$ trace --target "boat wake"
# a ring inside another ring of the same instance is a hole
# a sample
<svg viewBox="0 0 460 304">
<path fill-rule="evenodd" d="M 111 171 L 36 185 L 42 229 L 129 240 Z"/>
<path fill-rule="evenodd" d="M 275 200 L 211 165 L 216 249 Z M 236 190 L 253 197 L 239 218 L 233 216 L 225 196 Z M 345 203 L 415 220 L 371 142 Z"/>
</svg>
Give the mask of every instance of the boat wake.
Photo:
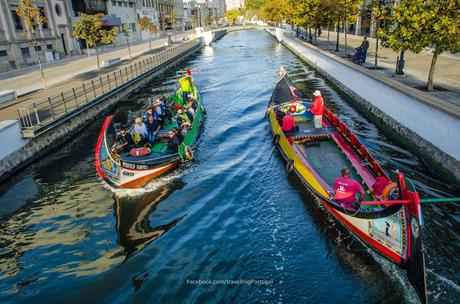
<svg viewBox="0 0 460 304">
<path fill-rule="evenodd" d="M 138 197 L 161 188 L 171 183 L 180 178 L 185 174 L 186 174 L 185 170 L 178 170 L 162 177 L 155 179 L 142 188 L 132 189 L 128 189 L 120 188 L 116 189 L 109 186 L 105 185 L 105 187 L 112 191 L 118 198 L 124 198 L 128 197 L 133 198 Z"/>
</svg>

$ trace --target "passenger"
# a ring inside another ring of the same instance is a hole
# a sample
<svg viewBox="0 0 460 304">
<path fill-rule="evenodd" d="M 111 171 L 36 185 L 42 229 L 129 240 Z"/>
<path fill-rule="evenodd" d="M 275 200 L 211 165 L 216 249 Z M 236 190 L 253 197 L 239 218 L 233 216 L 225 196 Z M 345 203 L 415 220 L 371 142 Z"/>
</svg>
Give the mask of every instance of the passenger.
<svg viewBox="0 0 460 304">
<path fill-rule="evenodd" d="M 180 128 L 176 128 L 172 129 L 174 130 L 176 136 L 178 137 L 180 142 L 182 142 L 184 139 L 184 137 L 181 132 Z"/>
<path fill-rule="evenodd" d="M 126 152 L 131 150 L 134 145 L 134 141 L 131 135 L 132 134 L 127 133 L 125 128 L 121 127 L 115 140 L 115 142 L 112 148 L 112 149 L 115 153 Z"/>
<path fill-rule="evenodd" d="M 148 143 L 152 145 L 156 139 L 156 137 L 161 127 L 158 121 L 154 119 L 154 118 L 151 114 L 148 118 L 148 121 L 145 123 L 147 131 L 147 135 Z"/>
<path fill-rule="evenodd" d="M 153 111 L 152 107 L 148 107 L 146 113 L 144 113 L 143 120 L 146 123 L 147 122 L 149 117 L 153 115 Z"/>
<path fill-rule="evenodd" d="M 292 112 L 289 110 L 288 110 L 286 115 L 283 117 L 282 122 L 282 130 L 286 133 L 294 132 L 299 130 L 299 127 L 295 125 L 295 121 L 294 117 L 291 116 Z"/>
<path fill-rule="evenodd" d="M 351 207 L 355 204 L 356 200 L 355 193 L 361 193 L 358 201 L 362 201 L 365 197 L 365 193 L 361 185 L 356 181 L 352 178 L 350 178 L 350 170 L 347 168 L 343 168 L 341 171 L 341 177 L 337 178 L 334 183 L 335 195 L 334 194 L 335 199 L 341 203 L 345 207 Z"/>
<path fill-rule="evenodd" d="M 190 124 L 191 124 L 191 122 L 187 114 L 182 111 L 183 110 L 178 110 L 177 114 L 177 118 L 180 123 L 182 123 L 184 121 Z"/>
<path fill-rule="evenodd" d="M 181 142 L 180 141 L 178 137 L 173 130 L 169 130 L 168 133 L 169 140 L 168 145 L 168 151 L 173 153 L 177 153 L 178 152 L 178 148 Z"/>
<path fill-rule="evenodd" d="M 161 127 L 163 128 L 164 124 L 164 120 L 162 115 L 161 114 L 161 108 L 159 111 L 159 105 L 155 103 L 154 102 L 153 111 L 153 116 L 155 120 L 159 122 Z"/>
<path fill-rule="evenodd" d="M 186 112 L 186 114 L 191 122 L 193 122 L 194 117 L 195 115 L 195 111 L 192 106 L 192 102 L 189 102 L 188 104 L 188 108 Z"/>
<path fill-rule="evenodd" d="M 186 73 L 179 81 L 179 83 L 181 87 L 183 94 L 183 101 L 184 103 L 188 101 L 191 91 L 193 83 L 193 79 L 191 74 L 191 70 L 188 68 L 186 69 Z"/>
<path fill-rule="evenodd" d="M 276 108 L 276 118 L 279 124 L 282 125 L 283 119 L 285 115 L 286 117 L 286 113 L 280 109 L 278 108 Z"/>
<path fill-rule="evenodd" d="M 181 133 L 184 138 L 188 132 L 191 128 L 191 125 L 190 124 L 186 122 L 182 122 L 181 127 L 180 125 L 181 131 Z"/>
<path fill-rule="evenodd" d="M 133 137 L 135 144 L 141 144 L 146 142 L 147 140 L 147 130 L 145 124 L 140 117 L 138 117 L 135 119 L 135 123 L 132 132 Z"/>
<path fill-rule="evenodd" d="M 324 103 L 323 99 L 319 90 L 316 90 L 313 94 L 315 97 L 311 108 L 310 111 L 314 116 L 314 127 L 317 128 L 321 128 L 323 127 L 322 120 L 322 116 L 324 113 Z"/>
</svg>

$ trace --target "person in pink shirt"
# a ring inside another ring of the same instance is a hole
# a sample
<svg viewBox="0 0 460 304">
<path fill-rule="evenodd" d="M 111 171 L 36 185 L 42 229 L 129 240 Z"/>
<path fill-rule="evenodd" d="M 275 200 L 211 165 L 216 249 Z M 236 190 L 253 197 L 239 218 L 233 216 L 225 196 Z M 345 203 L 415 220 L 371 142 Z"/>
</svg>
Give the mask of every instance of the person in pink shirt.
<svg viewBox="0 0 460 304">
<path fill-rule="evenodd" d="M 344 205 L 344 207 L 351 207 L 355 203 L 356 199 L 355 194 L 360 193 L 359 201 L 362 201 L 365 197 L 365 193 L 361 185 L 357 181 L 350 177 L 350 171 L 348 168 L 344 168 L 340 171 L 342 176 L 336 179 L 334 183 L 335 195 L 334 194 L 335 199 Z"/>
</svg>

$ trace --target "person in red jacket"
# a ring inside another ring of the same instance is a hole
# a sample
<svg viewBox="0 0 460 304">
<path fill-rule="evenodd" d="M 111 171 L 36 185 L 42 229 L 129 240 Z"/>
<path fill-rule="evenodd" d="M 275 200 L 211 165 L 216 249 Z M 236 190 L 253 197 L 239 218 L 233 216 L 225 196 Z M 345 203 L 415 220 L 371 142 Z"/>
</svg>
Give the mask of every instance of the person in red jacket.
<svg viewBox="0 0 460 304">
<path fill-rule="evenodd" d="M 314 127 L 317 128 L 321 128 L 323 127 L 322 120 L 322 116 L 324 113 L 324 103 L 323 99 L 319 90 L 316 90 L 313 94 L 315 97 L 311 108 L 310 111 L 314 116 Z"/>
<path fill-rule="evenodd" d="M 291 113 L 292 114 L 290 110 L 288 110 L 286 115 L 282 118 L 282 129 L 285 134 L 295 132 L 299 130 L 299 128 L 300 127 L 296 126 L 294 117 L 291 116 Z"/>
</svg>

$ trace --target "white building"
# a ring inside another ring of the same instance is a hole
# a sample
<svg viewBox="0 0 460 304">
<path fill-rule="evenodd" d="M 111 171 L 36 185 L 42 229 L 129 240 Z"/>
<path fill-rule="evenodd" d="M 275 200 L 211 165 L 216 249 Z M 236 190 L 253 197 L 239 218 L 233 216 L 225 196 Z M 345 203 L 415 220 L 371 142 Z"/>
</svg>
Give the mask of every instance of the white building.
<svg viewBox="0 0 460 304">
<path fill-rule="evenodd" d="M 127 39 L 129 38 L 131 42 L 141 39 L 141 33 L 137 29 L 137 20 L 136 1 L 132 0 L 114 0 L 110 1 L 107 1 L 107 14 L 110 16 L 114 16 L 120 18 L 122 24 L 118 26 L 118 34 L 115 41 L 115 45 L 123 44 L 127 44 Z M 128 37 L 122 32 L 122 27 L 126 24 L 130 27 L 130 32 Z"/>
<path fill-rule="evenodd" d="M 41 11 L 42 16 L 46 17 L 46 21 L 40 28 L 36 36 L 37 45 L 33 46 L 30 42 L 29 37 L 23 18 L 17 15 L 16 9 L 19 5 L 19 1 L 7 0 L 0 0 L 0 71 L 4 71 L 25 66 L 37 64 L 40 57 L 41 63 L 59 59 L 65 56 L 73 54 L 75 51 L 71 36 L 72 31 L 70 26 L 68 17 L 63 0 L 37 0 L 36 5 Z"/>
<path fill-rule="evenodd" d="M 244 7 L 244 0 L 225 0 L 226 7 L 226 11 L 227 10 L 242 8 Z"/>
</svg>

